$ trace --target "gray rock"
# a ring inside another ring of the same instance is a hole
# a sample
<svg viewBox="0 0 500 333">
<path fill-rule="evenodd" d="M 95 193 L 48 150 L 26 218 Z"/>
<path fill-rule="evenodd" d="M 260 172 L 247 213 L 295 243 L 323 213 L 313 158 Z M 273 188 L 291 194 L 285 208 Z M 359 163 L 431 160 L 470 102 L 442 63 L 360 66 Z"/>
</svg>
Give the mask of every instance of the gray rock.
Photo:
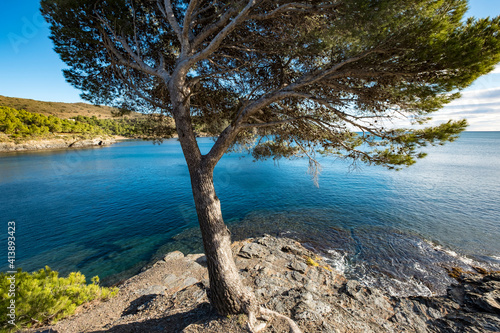
<svg viewBox="0 0 500 333">
<path fill-rule="evenodd" d="M 201 289 L 194 293 L 192 296 L 196 301 L 196 303 L 201 303 L 205 300 L 207 295 L 206 296 L 206 291 Z"/>
<path fill-rule="evenodd" d="M 255 243 L 248 243 L 243 246 L 240 250 L 238 254 L 240 256 L 244 258 L 260 258 L 264 257 L 269 254 L 269 250 L 268 250 L 263 246 L 259 244 Z"/>
<path fill-rule="evenodd" d="M 291 239 L 278 239 L 268 236 L 242 246 L 237 257 L 237 268 L 245 277 L 245 284 L 253 289 L 259 304 L 294 319 L 305 332 L 327 332 L 344 333 L 359 332 L 382 333 L 438 333 L 462 332 L 467 333 L 500 332 L 500 317 L 498 312 L 500 300 L 500 274 L 465 274 L 457 283 L 449 288 L 447 295 L 428 297 L 421 296 L 407 297 L 390 296 L 385 292 L 375 287 L 368 287 L 359 281 L 349 280 L 339 274 L 321 267 L 305 266 L 302 253 L 312 258 L 315 256 Z M 187 320 L 210 307 L 198 306 L 208 301 L 206 293 L 210 282 L 204 278 L 201 285 L 196 277 L 203 279 L 207 269 L 201 267 L 198 261 L 204 256 L 198 255 L 189 255 L 185 257 L 179 252 L 173 252 L 166 256 L 168 264 L 162 261 L 151 269 L 164 270 L 154 277 L 162 282 L 152 282 L 151 275 L 145 274 L 137 276 L 143 280 L 140 287 L 132 281 L 121 286 L 129 298 L 129 290 L 144 297 L 134 303 L 134 316 L 129 318 L 127 325 L 152 322 L 148 317 L 156 311 L 162 311 L 159 316 L 163 318 L 165 308 L 175 305 L 174 310 L 196 308 L 181 315 Z M 212 319 L 187 326 L 184 332 L 221 332 L 222 326 L 216 323 L 227 319 L 221 318 L 216 320 Z M 176 316 L 171 314 L 164 320 L 169 323 L 160 330 L 181 331 L 175 324 Z M 145 326 L 133 332 L 153 332 L 150 326 Z M 269 329 L 282 332 L 281 327 L 270 327 L 277 321 L 271 320 Z M 114 323 L 126 324 L 118 319 Z M 112 325 L 105 328 L 113 332 Z M 158 294 L 166 295 L 161 297 L 154 297 Z M 151 283 L 165 284 L 159 286 Z"/>
<path fill-rule="evenodd" d="M 361 295 L 360 294 L 362 287 L 360 283 L 354 280 L 349 280 L 345 285 L 345 292 L 350 296 L 356 299 L 357 298 Z"/>
<path fill-rule="evenodd" d="M 136 294 L 141 296 L 148 295 L 152 295 L 157 294 L 164 295 L 166 290 L 165 286 L 159 285 L 153 285 L 153 286 L 135 291 Z"/>
<path fill-rule="evenodd" d="M 291 271 L 293 272 L 288 272 L 290 273 L 289 276 L 294 280 L 300 283 L 305 281 L 307 279 L 302 274 L 296 271 Z"/>
<path fill-rule="evenodd" d="M 315 281 L 318 281 L 320 276 L 319 275 L 318 269 L 316 266 L 314 269 L 310 269 L 308 270 L 306 276 L 307 274 L 308 279 Z"/>
<path fill-rule="evenodd" d="M 178 251 L 174 251 L 169 253 L 162 259 L 167 262 L 171 260 L 181 259 L 184 258 L 184 254 L 182 252 Z"/>
<path fill-rule="evenodd" d="M 169 292 L 173 292 L 186 288 L 199 282 L 201 281 L 191 276 L 187 276 L 185 273 L 183 276 L 179 277 L 173 274 L 168 274 L 170 275 L 165 276 L 163 280 L 164 283 Z"/>
<path fill-rule="evenodd" d="M 308 292 L 313 293 L 317 293 L 318 290 L 317 283 L 312 281 L 313 280 L 308 280 L 308 282 L 306 283 L 304 283 L 304 289 Z"/>
<path fill-rule="evenodd" d="M 491 292 L 490 292 L 483 295 L 483 300 L 484 304 L 483 309 L 486 309 L 485 310 L 493 313 L 500 314 L 500 291 L 496 290 Z"/>
<path fill-rule="evenodd" d="M 316 301 L 318 302 L 315 302 L 315 310 L 320 314 L 325 314 L 329 313 L 332 309 L 332 307 L 328 304 L 324 302 L 320 301 Z"/>
<path fill-rule="evenodd" d="M 200 264 L 201 265 L 202 263 L 206 263 L 206 259 L 207 260 L 205 255 L 201 253 L 197 254 L 189 254 L 185 256 L 185 258 L 191 261 L 194 261 Z"/>
<path fill-rule="evenodd" d="M 308 302 L 300 302 L 294 309 L 294 319 L 298 320 L 315 321 L 321 321 L 321 315 L 313 310 Z"/>
<path fill-rule="evenodd" d="M 286 253 L 290 253 L 299 256 L 305 255 L 307 253 L 304 250 L 296 246 L 288 244 L 285 244 L 280 250 Z"/>
<path fill-rule="evenodd" d="M 204 267 L 207 267 L 207 259 L 205 255 L 203 255 L 201 256 L 195 260 L 195 262 Z"/>
<path fill-rule="evenodd" d="M 327 322 L 325 321 L 324 320 L 321 326 L 321 332 L 326 333 L 339 333 L 339 331 L 333 326 Z"/>
<path fill-rule="evenodd" d="M 270 292 L 269 292 L 267 288 L 260 288 L 254 291 L 254 292 L 256 296 L 265 297 L 267 297 L 272 296 Z"/>
<path fill-rule="evenodd" d="M 308 267 L 305 263 L 297 261 L 292 261 L 294 262 L 289 263 L 288 268 L 289 268 L 300 273 L 305 273 Z"/>
<path fill-rule="evenodd" d="M 189 277 L 185 279 L 184 279 L 182 283 L 182 287 L 184 288 L 195 284 L 201 281 L 193 277 Z"/>
<path fill-rule="evenodd" d="M 266 286 L 268 281 L 266 280 L 268 279 L 262 278 L 257 278 L 255 281 L 255 283 L 257 287 L 261 287 L 262 288 Z"/>
<path fill-rule="evenodd" d="M 206 289 L 210 288 L 210 283 L 208 279 L 203 279 L 201 282 L 204 288 Z"/>
<path fill-rule="evenodd" d="M 484 311 L 492 313 L 500 314 L 500 290 L 494 290 L 487 292 L 481 293 L 475 290 L 475 292 L 467 292 L 465 297 L 468 304 L 473 305 L 478 308 Z"/>
<path fill-rule="evenodd" d="M 187 270 L 188 269 L 194 272 L 198 270 L 201 270 L 205 268 L 206 266 L 207 265 L 203 266 L 198 263 L 199 262 L 194 261 L 190 261 L 187 266 Z"/>
<path fill-rule="evenodd" d="M 137 311 L 143 311 L 149 308 L 150 307 L 151 307 L 152 302 L 150 301 L 152 300 L 148 301 L 142 304 L 137 307 Z"/>
<path fill-rule="evenodd" d="M 270 267 L 272 262 L 276 261 L 278 259 L 275 255 L 271 254 L 265 257 L 266 261 L 270 266 L 267 267 Z"/>
<path fill-rule="evenodd" d="M 179 279 L 176 275 L 172 274 L 170 274 L 164 277 L 163 282 L 166 284 L 164 285 L 170 286 L 174 284 L 176 284 Z"/>
</svg>

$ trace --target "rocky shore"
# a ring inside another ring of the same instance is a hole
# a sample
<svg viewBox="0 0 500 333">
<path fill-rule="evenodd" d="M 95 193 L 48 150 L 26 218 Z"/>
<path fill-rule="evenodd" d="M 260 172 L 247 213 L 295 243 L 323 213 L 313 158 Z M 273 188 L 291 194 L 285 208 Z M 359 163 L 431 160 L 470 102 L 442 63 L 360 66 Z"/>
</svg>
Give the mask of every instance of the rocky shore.
<svg viewBox="0 0 500 333">
<path fill-rule="evenodd" d="M 261 305 L 292 318 L 304 332 L 500 332 L 500 273 L 480 271 L 476 272 L 465 272 L 458 270 L 450 272 L 458 281 L 450 286 L 446 295 L 429 297 L 393 297 L 377 289 L 367 287 L 354 280 L 348 280 L 326 264 L 323 260 L 294 240 L 266 236 L 233 243 L 233 250 L 238 268 L 247 286 L 253 289 Z M 182 332 L 186 333 L 205 332 L 246 332 L 246 315 L 224 317 L 218 316 L 207 301 L 208 280 L 205 259 L 202 254 L 186 256 L 176 250 L 144 271 L 121 284 L 118 296 L 106 302 L 95 303 L 84 306 L 74 315 L 52 326 L 26 332 L 62 333 L 83 332 Z M 268 322 L 264 332 L 288 332 L 289 327 L 284 319 L 265 316 L 259 319 Z"/>
<path fill-rule="evenodd" d="M 69 137 L 62 138 L 41 140 L 29 140 L 21 143 L 7 142 L 0 142 L 0 152 L 30 151 L 37 150 L 57 149 L 78 148 L 97 146 L 103 146 L 112 144 L 116 142 L 116 139 L 112 137 L 99 137 L 91 139 L 77 139 Z"/>
</svg>

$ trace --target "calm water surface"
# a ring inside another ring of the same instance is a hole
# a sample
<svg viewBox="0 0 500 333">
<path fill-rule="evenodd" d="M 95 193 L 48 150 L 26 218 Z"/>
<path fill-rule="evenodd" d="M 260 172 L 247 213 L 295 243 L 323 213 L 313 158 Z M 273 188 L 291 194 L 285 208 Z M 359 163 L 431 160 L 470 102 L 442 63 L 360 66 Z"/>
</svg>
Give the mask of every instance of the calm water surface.
<svg viewBox="0 0 500 333">
<path fill-rule="evenodd" d="M 450 281 L 444 267 L 477 265 L 500 270 L 500 132 L 465 132 L 459 140 L 442 147 L 427 148 L 428 156 L 412 167 L 398 172 L 367 166 L 349 171 L 349 163 L 324 158 L 318 188 L 307 173 L 307 160 L 253 162 L 251 157 L 234 153 L 224 157 L 215 170 L 216 189 L 221 200 L 224 218 L 231 228 L 235 239 L 268 234 L 293 237 L 322 252 L 337 269 L 368 284 L 381 286 L 396 294 L 420 294 L 441 293 Z M 48 266 L 63 273 L 78 270 L 88 276 L 98 275 L 110 284 L 136 273 L 141 268 L 168 251 L 198 252 L 202 250 L 187 169 L 178 141 L 171 139 L 159 145 L 141 141 L 127 141 L 103 148 L 0 154 L 0 189 L 1 201 L 0 220 L 5 227 L 0 245 L 6 250 L 7 221 L 16 221 L 17 266 L 29 271 Z M 213 143 L 210 138 L 199 139 L 202 150 L 207 151 Z"/>
</svg>

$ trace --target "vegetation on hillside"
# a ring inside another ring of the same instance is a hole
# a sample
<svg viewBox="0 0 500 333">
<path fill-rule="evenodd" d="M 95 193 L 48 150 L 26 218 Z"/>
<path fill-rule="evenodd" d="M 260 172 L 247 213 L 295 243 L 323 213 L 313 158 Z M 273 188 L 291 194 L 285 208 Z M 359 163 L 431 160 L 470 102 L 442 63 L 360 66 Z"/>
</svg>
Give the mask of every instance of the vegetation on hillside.
<svg viewBox="0 0 500 333">
<path fill-rule="evenodd" d="M 90 137 L 101 135 L 118 135 L 128 137 L 141 137 L 146 138 L 152 136 L 152 131 L 160 124 L 165 127 L 170 129 L 170 133 L 174 134 L 174 128 L 170 119 L 165 119 L 161 122 L 152 117 L 134 118 L 100 119 L 95 116 L 89 117 L 81 115 L 68 119 L 63 119 L 50 115 L 48 116 L 38 113 L 29 112 L 25 110 L 19 110 L 4 106 L 0 106 L 0 132 L 4 133 L 11 139 L 17 140 L 24 139 L 50 138 L 62 134 L 70 134 L 79 136 Z"/>
<path fill-rule="evenodd" d="M 95 116 L 89 117 L 80 115 L 73 118 L 76 122 L 89 126 L 93 128 L 98 128 L 107 134 L 112 135 L 118 135 L 127 137 L 131 137 L 144 136 L 146 119 L 99 119 Z"/>
<path fill-rule="evenodd" d="M 106 134 L 104 130 L 99 127 L 84 122 L 72 120 L 62 119 L 52 116 L 47 116 L 37 113 L 33 113 L 23 110 L 17 110 L 12 108 L 0 106 L 0 131 L 8 135 L 12 138 L 43 137 L 49 134 L 62 133 L 87 134 L 95 135 L 102 134 Z"/>
<path fill-rule="evenodd" d="M 118 291 L 117 287 L 109 288 L 99 286 L 99 278 L 96 276 L 92 278 L 92 284 L 86 284 L 85 276 L 78 272 L 72 272 L 65 278 L 58 276 L 58 272 L 52 271 L 48 266 L 36 272 L 30 273 L 19 270 L 14 274 L 0 273 L 0 318 L 2 325 L 0 332 L 12 332 L 23 328 L 36 327 L 57 322 L 57 321 L 74 313 L 77 307 L 81 304 L 95 300 L 105 300 L 116 295 Z M 9 306 L 14 309 L 15 317 L 9 309 Z"/>
<path fill-rule="evenodd" d="M 67 119 L 81 115 L 89 117 L 95 116 L 100 119 L 108 119 L 112 118 L 119 113 L 118 109 L 106 106 L 102 106 L 85 103 L 73 103 L 51 102 L 47 102 L 28 99 L 0 96 L 0 105 L 5 106 L 19 110 L 23 109 L 29 112 L 35 113 L 39 113 L 46 116 L 53 116 L 64 119 Z M 135 118 L 143 116 L 136 113 L 131 113 L 126 116 L 129 118 Z"/>
</svg>

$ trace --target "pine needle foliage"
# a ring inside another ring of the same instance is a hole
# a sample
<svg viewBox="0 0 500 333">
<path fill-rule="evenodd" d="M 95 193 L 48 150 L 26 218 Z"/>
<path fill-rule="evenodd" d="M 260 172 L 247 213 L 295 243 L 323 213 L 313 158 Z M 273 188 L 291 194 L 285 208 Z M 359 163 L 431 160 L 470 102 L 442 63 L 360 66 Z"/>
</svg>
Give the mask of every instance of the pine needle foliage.
<svg viewBox="0 0 500 333">
<path fill-rule="evenodd" d="M 66 277 L 59 277 L 58 272 L 52 270 L 47 266 L 44 268 L 32 273 L 23 272 L 20 268 L 15 275 L 15 310 L 16 314 L 15 327 L 9 324 L 6 310 L 10 303 L 9 290 L 11 284 L 10 274 L 0 273 L 0 292 L 1 296 L 0 305 L 0 320 L 3 325 L 0 329 L 3 332 L 12 332 L 22 328 L 28 328 L 54 323 L 61 319 L 73 314 L 78 306 L 94 300 L 106 300 L 118 294 L 118 288 L 99 287 L 99 277 L 92 277 L 92 284 L 87 284 L 85 276 L 79 272 L 72 272 Z"/>
<path fill-rule="evenodd" d="M 176 109 L 172 102 L 172 93 L 179 90 L 192 128 L 201 125 L 204 132 L 219 138 L 220 144 L 214 147 L 246 146 L 256 159 L 306 157 L 313 159 L 317 152 L 392 168 L 407 167 L 426 155 L 420 149 L 440 138 L 453 139 L 468 126 L 464 120 L 452 121 L 441 126 L 429 127 L 432 114 L 460 96 L 460 92 L 480 76 L 491 71 L 500 60 L 500 17 L 464 19 L 468 0 L 377 0 L 287 1 L 250 0 L 224 1 L 180 0 L 166 1 L 120 0 L 100 2 L 53 0 L 42 0 L 42 13 L 50 24 L 56 51 L 69 67 L 64 73 L 68 81 L 83 92 L 82 97 L 92 102 L 121 106 L 143 112 L 156 111 L 176 117 Z M 182 72 L 183 89 L 170 86 Z M 393 131 L 394 121 L 406 127 Z"/>
</svg>

